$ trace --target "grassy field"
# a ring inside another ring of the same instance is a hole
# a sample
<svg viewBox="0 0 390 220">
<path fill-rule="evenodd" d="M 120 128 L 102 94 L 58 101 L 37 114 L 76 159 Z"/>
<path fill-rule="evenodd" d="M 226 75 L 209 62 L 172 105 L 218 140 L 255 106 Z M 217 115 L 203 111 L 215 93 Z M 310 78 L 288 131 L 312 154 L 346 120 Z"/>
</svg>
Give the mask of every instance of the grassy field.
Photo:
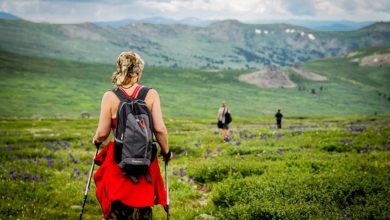
<svg viewBox="0 0 390 220">
<path fill-rule="evenodd" d="M 292 89 L 262 89 L 239 81 L 238 76 L 249 71 L 238 70 L 210 72 L 199 70 L 147 66 L 141 82 L 158 90 L 161 96 L 163 113 L 170 134 L 169 143 L 176 156 L 169 169 L 172 219 L 202 219 L 212 216 L 218 219 L 390 219 L 390 186 L 390 113 L 389 68 L 362 67 L 346 58 L 333 58 L 307 62 L 303 68 L 327 76 L 330 80 L 323 82 L 309 81 L 287 68 L 283 69 L 298 86 Z M 78 217 L 94 149 L 90 142 L 96 128 L 101 96 L 111 88 L 110 80 L 114 65 L 68 61 L 18 55 L 0 51 L 0 153 L 1 163 L 0 172 L 0 219 L 74 219 Z M 215 114 L 222 100 L 226 101 L 230 107 L 233 117 L 230 142 L 223 142 L 215 124 Z M 101 219 L 101 212 L 92 185 L 86 206 L 85 219 Z M 284 128 L 280 130 L 275 129 L 273 115 L 279 107 L 284 114 Z M 154 208 L 154 219 L 165 219 L 164 210 L 158 206 Z M 80 119 L 81 112 L 89 112 L 93 116 L 89 119 Z M 376 52 L 367 50 L 368 55 Z"/>
<path fill-rule="evenodd" d="M 389 68 L 361 67 L 342 58 L 312 61 L 304 65 L 305 68 L 327 76 L 331 80 L 323 82 L 310 81 L 286 69 L 293 81 L 297 84 L 297 88 L 287 89 L 264 89 L 238 81 L 238 76 L 249 71 L 238 71 L 240 70 L 209 72 L 200 70 L 163 68 L 147 66 L 142 79 L 142 83 L 158 90 L 161 96 L 163 112 L 166 117 L 192 117 L 214 118 L 218 107 L 223 99 L 230 106 L 233 116 L 237 118 L 250 118 L 262 116 L 272 116 L 279 107 L 286 116 L 313 116 L 386 115 L 390 114 Z M 114 60 L 113 65 L 90 63 L 75 62 L 17 55 L 6 52 L 0 50 L 0 74 L 2 78 L 0 89 L 0 117 L 6 118 L 13 117 L 35 118 L 44 117 L 64 117 L 78 118 L 82 112 L 90 112 L 94 118 L 98 116 L 101 96 L 106 91 L 112 88 L 111 82 L 111 75 L 114 70 Z"/>
<path fill-rule="evenodd" d="M 200 219 L 212 216 L 218 219 L 390 219 L 390 185 L 390 117 L 336 117 L 284 118 L 283 129 L 277 130 L 271 117 L 260 117 L 249 120 L 235 120 L 231 126 L 231 138 L 229 142 L 223 142 L 213 120 L 207 120 L 196 118 L 170 118 L 166 120 L 170 136 L 170 146 L 176 157 L 170 164 L 169 170 L 172 219 Z M 2 119 L 0 123 L 0 192 L 1 196 L 0 209 L 0 219 L 74 219 L 78 218 L 89 169 L 91 164 L 94 147 L 89 143 L 97 123 L 97 119 L 45 119 L 41 120 L 23 119 Z M 85 219 L 100 219 L 102 214 L 95 196 L 95 186 L 92 184 L 85 210 Z M 154 209 L 154 219 L 165 219 L 163 208 L 157 205 Z M 163 165 L 161 160 L 160 165 L 163 173 Z"/>
</svg>

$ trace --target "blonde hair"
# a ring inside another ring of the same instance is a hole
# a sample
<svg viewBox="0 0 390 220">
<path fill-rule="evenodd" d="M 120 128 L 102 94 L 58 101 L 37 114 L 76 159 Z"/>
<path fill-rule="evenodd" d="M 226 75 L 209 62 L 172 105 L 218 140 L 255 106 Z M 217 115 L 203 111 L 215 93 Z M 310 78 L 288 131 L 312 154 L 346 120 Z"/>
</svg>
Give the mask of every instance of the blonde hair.
<svg viewBox="0 0 390 220">
<path fill-rule="evenodd" d="M 144 68 L 144 62 L 138 54 L 134 52 L 130 51 L 126 52 L 123 52 L 118 56 L 116 66 L 116 71 L 113 73 L 112 78 L 112 82 L 115 88 L 120 87 L 118 86 L 126 85 L 132 81 L 136 76 L 140 76 L 141 75 Z"/>
</svg>

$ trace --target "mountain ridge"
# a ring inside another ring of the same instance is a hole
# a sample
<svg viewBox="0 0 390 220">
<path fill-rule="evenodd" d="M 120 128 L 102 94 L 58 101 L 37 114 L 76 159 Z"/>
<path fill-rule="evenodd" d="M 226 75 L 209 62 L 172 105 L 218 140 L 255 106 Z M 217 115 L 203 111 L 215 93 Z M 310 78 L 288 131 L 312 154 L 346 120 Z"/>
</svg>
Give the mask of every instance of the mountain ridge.
<svg viewBox="0 0 390 220">
<path fill-rule="evenodd" d="M 390 46 L 390 22 L 380 22 L 355 31 L 338 32 L 334 31 L 316 31 L 300 26 L 285 24 L 246 24 L 236 20 L 227 20 L 215 22 L 207 27 L 197 27 L 181 24 L 149 24 L 145 23 L 129 24 L 117 28 L 100 26 L 93 23 L 69 24 L 59 24 L 37 23 L 21 20 L 12 20 L 0 19 L 0 30 L 2 34 L 0 37 L 1 49 L 8 51 L 30 55 L 107 63 L 111 63 L 122 50 L 135 50 L 144 58 L 148 65 L 159 66 L 210 69 L 254 69 L 271 64 L 278 66 L 291 66 L 297 63 L 303 63 L 314 58 L 343 55 L 360 48 L 375 46 Z"/>
</svg>

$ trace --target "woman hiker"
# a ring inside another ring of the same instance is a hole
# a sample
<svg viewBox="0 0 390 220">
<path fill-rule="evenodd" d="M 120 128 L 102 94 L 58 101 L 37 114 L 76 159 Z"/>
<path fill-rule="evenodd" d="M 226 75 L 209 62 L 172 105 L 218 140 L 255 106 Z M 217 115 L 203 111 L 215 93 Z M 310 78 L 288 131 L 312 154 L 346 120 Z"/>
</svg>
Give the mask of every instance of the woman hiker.
<svg viewBox="0 0 390 220">
<path fill-rule="evenodd" d="M 217 116 L 218 124 L 217 124 L 219 129 L 222 129 L 223 140 L 226 141 L 228 141 L 229 137 L 228 132 L 229 127 L 227 122 L 226 121 L 226 116 L 225 118 L 226 113 L 230 112 L 229 108 L 227 106 L 223 101 L 221 104 L 221 106 L 218 111 Z"/>
<path fill-rule="evenodd" d="M 101 206 L 104 218 L 109 219 L 152 219 L 152 206 L 156 204 L 161 204 L 165 208 L 167 204 L 166 193 L 158 162 L 157 155 L 151 163 L 148 170 L 150 177 L 140 176 L 137 183 L 133 181 L 125 175 L 114 159 L 114 137 L 100 152 L 95 159 L 96 164 L 100 165 L 94 176 L 96 187 L 96 194 Z M 115 89 L 120 89 L 129 97 L 136 97 L 138 92 L 143 87 L 139 83 L 141 79 L 144 66 L 144 62 L 137 53 L 131 52 L 122 52 L 117 59 L 116 70 L 113 74 L 112 81 Z M 101 110 L 98 127 L 92 143 L 98 144 L 106 140 L 112 129 L 115 133 L 117 112 L 120 101 L 113 91 L 109 90 L 103 95 L 101 105 Z M 168 146 L 168 134 L 163 120 L 158 91 L 150 89 L 146 95 L 145 102 L 152 115 L 154 135 L 161 149 L 161 153 L 165 161 L 169 161 L 173 156 Z"/>
</svg>

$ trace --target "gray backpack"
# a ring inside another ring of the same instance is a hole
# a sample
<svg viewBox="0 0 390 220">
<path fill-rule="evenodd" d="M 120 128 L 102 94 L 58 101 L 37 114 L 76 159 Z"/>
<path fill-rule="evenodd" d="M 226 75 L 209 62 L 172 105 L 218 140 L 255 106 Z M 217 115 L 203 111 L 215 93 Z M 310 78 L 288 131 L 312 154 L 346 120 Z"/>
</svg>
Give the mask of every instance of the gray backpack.
<svg viewBox="0 0 390 220">
<path fill-rule="evenodd" d="M 115 132 L 114 153 L 115 161 L 123 171 L 125 175 L 132 179 L 133 182 L 138 183 L 138 177 L 144 175 L 149 183 L 151 183 L 151 178 L 148 171 L 150 165 L 156 155 L 157 149 L 154 141 L 153 140 L 153 124 L 151 112 L 146 105 L 145 100 L 146 95 L 149 90 L 147 87 L 141 87 L 136 98 L 130 98 L 119 88 L 113 90 L 120 100 L 116 119 L 117 123 Z"/>
</svg>

